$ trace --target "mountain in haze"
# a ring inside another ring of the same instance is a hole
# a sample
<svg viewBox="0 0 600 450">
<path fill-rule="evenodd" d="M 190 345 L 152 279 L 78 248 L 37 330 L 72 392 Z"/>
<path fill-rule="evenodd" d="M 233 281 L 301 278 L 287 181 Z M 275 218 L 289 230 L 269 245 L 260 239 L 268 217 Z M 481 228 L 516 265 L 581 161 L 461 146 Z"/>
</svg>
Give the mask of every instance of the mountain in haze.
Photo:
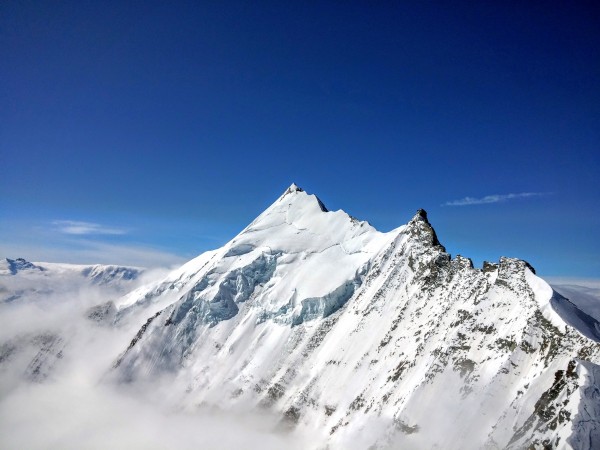
<svg viewBox="0 0 600 450">
<path fill-rule="evenodd" d="M 18 258 L 14 260 L 6 258 L 0 261 L 0 275 L 16 275 L 21 272 L 28 271 L 44 271 L 45 269 L 30 262 L 22 258 Z"/>
<path fill-rule="evenodd" d="M 99 286 L 114 294 L 124 293 L 132 289 L 134 283 L 144 272 L 143 268 L 101 264 L 87 265 L 39 262 L 33 263 L 21 258 L 12 259 L 5 258 L 0 261 L 0 303 L 25 299 L 29 301 L 39 299 L 46 299 L 55 295 L 63 295 L 68 292 L 91 286 Z"/>
<path fill-rule="evenodd" d="M 132 291 L 115 302 L 111 319 L 115 326 L 139 321 L 138 329 L 116 360 L 110 374 L 114 381 L 137 384 L 168 381 L 170 399 L 185 411 L 204 407 L 230 411 L 253 411 L 257 408 L 280 415 L 280 426 L 293 435 L 310 436 L 315 448 L 442 448 L 447 449 L 600 448 L 600 323 L 554 290 L 523 260 L 503 257 L 478 269 L 467 257 L 448 255 L 422 209 L 406 224 L 385 234 L 341 211 L 329 212 L 320 200 L 294 185 L 224 247 L 201 255 L 159 281 Z"/>
</svg>

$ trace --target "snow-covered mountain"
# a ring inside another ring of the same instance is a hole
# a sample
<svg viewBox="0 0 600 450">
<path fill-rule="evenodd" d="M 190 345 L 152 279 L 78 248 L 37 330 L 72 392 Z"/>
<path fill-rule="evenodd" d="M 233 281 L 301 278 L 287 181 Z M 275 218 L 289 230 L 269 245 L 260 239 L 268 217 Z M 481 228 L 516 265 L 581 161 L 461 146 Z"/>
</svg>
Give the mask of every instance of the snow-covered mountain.
<svg viewBox="0 0 600 450">
<path fill-rule="evenodd" d="M 30 271 L 44 271 L 45 269 L 30 262 L 22 258 L 18 258 L 14 260 L 6 258 L 0 261 L 0 275 L 16 275 L 21 272 Z"/>
<path fill-rule="evenodd" d="M 134 290 L 117 301 L 113 317 L 116 325 L 139 322 L 139 329 L 115 361 L 111 377 L 134 384 L 167 380 L 170 400 L 189 411 L 204 405 L 230 411 L 268 410 L 281 416 L 281 425 L 295 436 L 309 436 L 315 448 L 441 448 L 445 449 L 556 448 L 600 448 L 600 324 L 537 277 L 532 267 L 524 261 L 504 257 L 477 270 L 468 258 L 449 255 L 438 240 L 425 212 L 420 210 L 407 224 L 385 234 L 341 211 L 331 212 L 316 198 L 292 184 L 279 199 L 223 248 L 202 254 L 162 280 Z"/>
</svg>

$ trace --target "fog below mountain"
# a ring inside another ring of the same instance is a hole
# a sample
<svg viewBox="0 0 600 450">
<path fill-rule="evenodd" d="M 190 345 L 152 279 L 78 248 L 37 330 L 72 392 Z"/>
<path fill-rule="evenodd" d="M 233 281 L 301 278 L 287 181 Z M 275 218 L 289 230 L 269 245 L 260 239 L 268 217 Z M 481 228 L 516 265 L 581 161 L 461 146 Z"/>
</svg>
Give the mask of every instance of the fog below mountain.
<svg viewBox="0 0 600 450">
<path fill-rule="evenodd" d="M 75 291 L 58 292 L 43 300 L 39 298 L 0 304 L 0 447 L 36 449 L 175 448 L 209 448 L 213 449 L 254 448 L 276 449 L 287 448 L 302 448 L 299 438 L 290 439 L 274 418 L 263 411 L 238 415 L 221 411 L 215 408 L 185 411 L 170 403 L 169 387 L 159 380 L 141 385 L 119 385 L 106 380 L 106 375 L 135 332 L 138 324 L 127 327 L 108 327 L 93 322 L 86 317 L 89 307 L 106 300 L 106 290 L 96 286 L 78 286 Z M 47 364 L 52 367 L 47 374 L 36 374 L 31 360 L 48 354 Z M 52 352 L 61 352 L 54 362 L 50 361 Z M 50 343 L 48 336 L 57 336 Z"/>
</svg>

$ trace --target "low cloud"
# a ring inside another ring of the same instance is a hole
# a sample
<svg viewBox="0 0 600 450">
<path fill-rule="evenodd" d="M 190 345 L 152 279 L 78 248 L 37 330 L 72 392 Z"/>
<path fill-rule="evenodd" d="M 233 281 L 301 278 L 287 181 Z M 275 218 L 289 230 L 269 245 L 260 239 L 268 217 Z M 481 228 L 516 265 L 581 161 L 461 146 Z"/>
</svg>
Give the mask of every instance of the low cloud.
<svg viewBox="0 0 600 450">
<path fill-rule="evenodd" d="M 565 277 L 545 277 L 545 280 L 549 282 L 554 289 L 582 310 L 596 319 L 600 321 L 600 279 Z"/>
<path fill-rule="evenodd" d="M 543 278 L 552 285 L 562 285 L 579 286 L 591 289 L 595 289 L 599 291 L 599 304 L 600 302 L 600 278 L 593 278 L 571 277 L 549 276 Z"/>
<path fill-rule="evenodd" d="M 41 299 L 24 298 L 16 302 L 0 303 L 0 322 L 7 325 L 0 328 L 0 352 L 3 358 L 0 367 L 0 448 L 55 449 L 128 449 L 132 448 L 163 449 L 192 449 L 205 448 L 219 450 L 238 448 L 270 450 L 308 448 L 302 438 L 278 430 L 278 418 L 257 410 L 238 414 L 230 411 L 197 407 L 181 408 L 170 400 L 174 382 L 168 378 L 168 383 L 158 378 L 150 381 L 141 388 L 125 383 L 116 383 L 110 380 L 111 368 L 119 354 L 124 350 L 146 318 L 144 313 L 116 326 L 102 326 L 86 319 L 87 307 L 107 301 L 105 290 L 97 286 L 73 286 Z"/>
<path fill-rule="evenodd" d="M 92 385 L 91 380 L 71 380 L 50 380 L 42 384 L 20 385 L 0 401 L 1 439 L 7 448 L 48 449 L 129 449 L 134 448 L 157 449 L 201 449 L 228 450 L 236 448 L 271 450 L 286 448 L 299 450 L 301 439 L 293 439 L 274 430 L 269 417 L 259 418 L 260 411 L 255 411 L 254 416 L 214 411 L 177 411 L 167 406 L 144 398 L 124 388 L 100 383 Z"/>
<path fill-rule="evenodd" d="M 117 228 L 109 227 L 100 224 L 82 221 L 62 220 L 57 220 L 53 222 L 53 224 L 59 232 L 71 235 L 121 235 L 126 234 L 126 230 Z"/>
<path fill-rule="evenodd" d="M 465 206 L 485 204 L 490 204 L 504 202 L 512 200 L 522 199 L 542 196 L 547 195 L 547 193 L 531 192 L 525 192 L 523 193 L 497 194 L 477 198 L 473 197 L 465 197 L 461 199 L 449 201 L 443 204 L 442 206 Z"/>
</svg>

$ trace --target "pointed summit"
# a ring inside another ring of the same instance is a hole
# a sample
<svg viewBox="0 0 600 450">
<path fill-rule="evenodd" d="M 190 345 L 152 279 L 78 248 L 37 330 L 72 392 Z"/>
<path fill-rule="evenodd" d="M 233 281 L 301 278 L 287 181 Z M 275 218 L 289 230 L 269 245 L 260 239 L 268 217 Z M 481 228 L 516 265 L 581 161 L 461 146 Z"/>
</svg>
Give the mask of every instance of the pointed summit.
<svg viewBox="0 0 600 450">
<path fill-rule="evenodd" d="M 294 183 L 292 183 L 283 193 L 279 198 L 277 201 L 280 201 L 286 197 L 291 194 L 302 193 L 305 191 Z"/>
<path fill-rule="evenodd" d="M 420 219 L 428 223 L 427 212 L 423 209 L 418 209 L 413 219 Z"/>
<path fill-rule="evenodd" d="M 292 183 L 287 189 L 284 193 L 284 195 L 291 193 L 298 192 L 303 192 L 305 191 L 294 183 Z"/>
<path fill-rule="evenodd" d="M 308 197 L 313 198 L 317 203 L 322 212 L 328 212 L 328 210 L 322 202 L 316 195 L 307 193 L 300 187 L 294 183 L 292 183 L 279 198 L 275 203 L 277 203 L 288 197 L 289 195 L 301 193 Z"/>
<path fill-rule="evenodd" d="M 408 224 L 408 225 L 412 227 L 412 236 L 418 236 L 423 239 L 431 245 L 439 247 L 443 252 L 445 249 L 438 239 L 436 233 L 434 229 L 428 220 L 427 213 L 424 209 L 418 209 L 416 213 Z"/>
</svg>

